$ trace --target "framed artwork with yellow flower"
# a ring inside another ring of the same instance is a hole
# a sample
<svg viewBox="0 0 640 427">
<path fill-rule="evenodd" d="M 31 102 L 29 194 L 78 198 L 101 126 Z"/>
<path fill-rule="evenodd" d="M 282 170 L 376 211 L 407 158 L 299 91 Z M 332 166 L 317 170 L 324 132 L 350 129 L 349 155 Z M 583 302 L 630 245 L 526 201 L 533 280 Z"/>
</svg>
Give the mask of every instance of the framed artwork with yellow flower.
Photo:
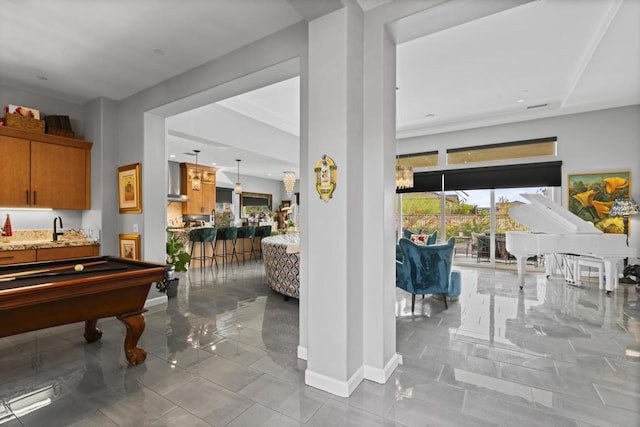
<svg viewBox="0 0 640 427">
<path fill-rule="evenodd" d="M 586 221 L 592 222 L 596 227 L 605 233 L 624 234 L 623 221 L 622 217 L 610 217 L 609 212 L 616 199 L 630 197 L 631 192 L 630 185 L 631 180 L 630 171 L 612 172 L 582 174 L 568 175 L 568 207 L 569 211 Z"/>
</svg>

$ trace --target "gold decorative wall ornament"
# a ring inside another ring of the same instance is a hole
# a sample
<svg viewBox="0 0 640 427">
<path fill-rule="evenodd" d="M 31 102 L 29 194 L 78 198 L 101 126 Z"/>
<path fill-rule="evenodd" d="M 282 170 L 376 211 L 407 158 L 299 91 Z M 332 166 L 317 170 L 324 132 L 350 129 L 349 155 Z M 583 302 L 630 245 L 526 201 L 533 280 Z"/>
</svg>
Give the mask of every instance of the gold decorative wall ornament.
<svg viewBox="0 0 640 427">
<path fill-rule="evenodd" d="M 314 169 L 316 184 L 316 189 L 321 199 L 327 202 L 331 199 L 336 186 L 336 181 L 337 167 L 332 159 L 328 156 L 325 153 L 320 160 L 316 164 Z"/>
</svg>

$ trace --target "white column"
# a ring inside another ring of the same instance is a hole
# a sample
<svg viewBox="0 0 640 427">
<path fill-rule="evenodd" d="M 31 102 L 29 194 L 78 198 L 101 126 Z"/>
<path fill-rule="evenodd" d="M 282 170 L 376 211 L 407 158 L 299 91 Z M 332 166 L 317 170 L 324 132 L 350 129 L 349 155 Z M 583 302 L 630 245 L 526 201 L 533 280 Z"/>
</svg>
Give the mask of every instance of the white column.
<svg viewBox="0 0 640 427">
<path fill-rule="evenodd" d="M 362 66 L 363 50 L 362 11 L 357 7 L 349 6 L 315 20 L 309 24 L 308 163 L 308 175 L 323 155 L 331 156 L 337 167 L 337 184 L 332 198 L 327 202 L 320 199 L 316 191 L 314 178 L 310 179 L 305 190 L 309 193 L 308 207 L 309 230 L 303 230 L 308 239 L 307 278 L 307 367 L 305 381 L 309 385 L 343 397 L 350 395 L 364 377 L 363 354 L 363 201 Z"/>
<path fill-rule="evenodd" d="M 376 15 L 368 15 L 365 20 L 364 81 L 364 142 L 363 151 L 364 157 L 363 204 L 362 221 L 363 227 L 362 252 L 364 257 L 362 274 L 364 278 L 362 297 L 364 301 L 363 313 L 364 375 L 365 379 L 383 383 L 387 381 L 393 371 L 402 360 L 396 352 L 395 281 L 395 177 L 396 125 L 395 121 L 396 73 L 395 44 Z"/>
</svg>

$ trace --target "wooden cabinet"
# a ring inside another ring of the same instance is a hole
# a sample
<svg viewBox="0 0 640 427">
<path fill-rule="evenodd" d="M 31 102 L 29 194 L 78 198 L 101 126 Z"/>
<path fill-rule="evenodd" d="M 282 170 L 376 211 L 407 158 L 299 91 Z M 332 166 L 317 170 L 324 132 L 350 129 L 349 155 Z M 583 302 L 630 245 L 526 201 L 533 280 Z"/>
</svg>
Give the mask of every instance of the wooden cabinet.
<svg viewBox="0 0 640 427">
<path fill-rule="evenodd" d="M 98 256 L 99 254 L 99 245 L 87 245 L 85 246 L 73 246 L 67 247 L 45 248 L 41 248 L 37 249 L 37 261 L 43 261 L 67 259 L 87 257 Z"/>
<path fill-rule="evenodd" d="M 30 141 L 24 139 L 7 136 L 0 134 L 0 183 L 0 206 L 7 207 L 29 207 L 30 189 Z M 3 130 L 0 126 L 0 131 Z"/>
<path fill-rule="evenodd" d="M 187 195 L 188 201 L 182 203 L 182 215 L 211 215 L 215 209 L 216 199 L 216 174 L 217 168 L 198 165 L 197 172 L 201 179 L 200 190 L 192 190 L 192 179 L 196 173 L 196 165 L 189 163 L 180 163 L 181 181 L 181 193 Z"/>
<path fill-rule="evenodd" d="M 99 245 L 96 244 L 92 245 L 60 247 L 17 250 L 12 250 L 0 251 L 0 265 L 34 262 L 39 261 L 46 261 L 70 259 L 99 256 Z"/>
<path fill-rule="evenodd" d="M 34 262 L 37 260 L 36 249 L 30 249 L 28 250 L 22 250 L 4 251 L 0 252 L 0 265 L 6 265 L 10 264 L 23 263 Z"/>
<path fill-rule="evenodd" d="M 90 184 L 91 142 L 50 135 L 33 133 L 4 126 L 0 128 L 0 183 L 0 206 L 83 210 L 90 209 Z"/>
</svg>

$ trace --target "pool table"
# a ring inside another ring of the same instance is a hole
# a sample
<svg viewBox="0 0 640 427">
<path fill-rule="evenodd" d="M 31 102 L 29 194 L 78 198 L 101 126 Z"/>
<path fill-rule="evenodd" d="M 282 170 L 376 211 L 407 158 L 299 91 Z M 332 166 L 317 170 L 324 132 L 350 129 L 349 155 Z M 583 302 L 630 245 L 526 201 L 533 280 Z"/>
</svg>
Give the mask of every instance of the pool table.
<svg viewBox="0 0 640 427">
<path fill-rule="evenodd" d="M 101 339 L 102 333 L 97 327 L 98 318 L 116 316 L 126 327 L 126 336 L 124 342 L 124 352 L 129 363 L 135 365 L 143 362 L 146 357 L 146 350 L 137 347 L 138 341 L 145 328 L 144 305 L 152 283 L 165 280 L 166 265 L 107 256 L 0 266 L 0 337 L 76 322 L 85 321 L 84 337 L 88 343 Z"/>
</svg>

